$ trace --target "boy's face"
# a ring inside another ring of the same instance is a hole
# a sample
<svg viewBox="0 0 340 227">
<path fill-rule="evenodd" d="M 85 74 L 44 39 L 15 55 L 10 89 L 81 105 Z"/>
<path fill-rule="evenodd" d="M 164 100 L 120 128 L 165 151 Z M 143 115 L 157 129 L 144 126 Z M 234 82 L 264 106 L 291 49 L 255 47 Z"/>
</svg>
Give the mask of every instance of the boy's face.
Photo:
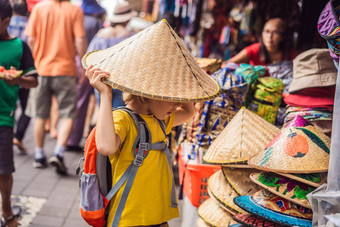
<svg viewBox="0 0 340 227">
<path fill-rule="evenodd" d="M 10 19 L 10 17 L 4 18 L 3 20 L 0 16 L 0 38 L 8 38 L 8 34 L 7 29 L 9 25 Z"/>
<path fill-rule="evenodd" d="M 158 100 L 148 99 L 149 109 L 152 115 L 154 115 L 157 119 L 162 120 L 163 120 L 177 110 L 178 107 L 181 107 L 181 103 L 175 102 L 160 101 Z"/>
</svg>

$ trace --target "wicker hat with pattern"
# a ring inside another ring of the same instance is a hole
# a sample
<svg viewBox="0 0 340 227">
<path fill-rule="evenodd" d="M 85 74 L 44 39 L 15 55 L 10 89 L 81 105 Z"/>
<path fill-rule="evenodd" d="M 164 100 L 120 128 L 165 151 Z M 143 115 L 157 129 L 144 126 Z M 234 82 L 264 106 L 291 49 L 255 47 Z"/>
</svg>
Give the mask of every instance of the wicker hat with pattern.
<svg viewBox="0 0 340 227">
<path fill-rule="evenodd" d="M 193 58 L 171 26 L 164 20 L 163 20 L 110 48 L 89 53 L 83 57 L 82 62 L 84 69 L 91 65 L 102 70 L 110 73 L 110 78 L 103 81 L 116 89 L 140 96 L 153 99 L 177 102 L 194 102 L 212 99 L 219 95 L 220 89 L 217 83 L 198 65 L 197 61 Z"/>
</svg>

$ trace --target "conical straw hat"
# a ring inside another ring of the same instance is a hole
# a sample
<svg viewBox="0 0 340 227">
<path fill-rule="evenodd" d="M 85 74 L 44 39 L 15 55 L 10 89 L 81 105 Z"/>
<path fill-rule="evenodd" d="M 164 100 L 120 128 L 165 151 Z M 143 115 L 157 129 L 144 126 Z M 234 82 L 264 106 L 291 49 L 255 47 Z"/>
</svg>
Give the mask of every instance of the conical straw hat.
<svg viewBox="0 0 340 227">
<path fill-rule="evenodd" d="M 211 225 L 207 223 L 201 218 L 199 217 L 197 220 L 197 227 L 211 227 Z"/>
<path fill-rule="evenodd" d="M 255 183 L 267 190 L 294 203 L 295 203 L 307 208 L 311 208 L 311 207 L 306 197 L 307 194 L 315 190 L 316 188 L 311 186 L 274 173 L 266 172 L 260 173 L 254 173 L 250 175 L 250 179 Z"/>
<path fill-rule="evenodd" d="M 256 215 L 280 224 L 291 226 L 297 226 L 312 227 L 312 221 L 311 221 L 313 214 L 311 209 L 305 208 L 298 205 L 289 201 L 270 192 L 263 189 L 251 195 L 241 196 L 234 198 L 234 202 L 239 206 L 249 212 Z"/>
<path fill-rule="evenodd" d="M 269 220 L 262 218 L 259 217 L 253 214 L 237 214 L 233 216 L 233 218 L 234 220 L 245 225 L 245 226 L 262 227 L 281 227 L 281 225 L 271 222 Z"/>
<path fill-rule="evenodd" d="M 214 200 L 210 198 L 205 201 L 199 206 L 198 210 L 198 214 L 200 218 L 201 218 L 207 223 L 213 226 L 216 226 L 227 227 L 233 224 L 238 223 L 233 220 L 232 215 L 220 207 L 220 205 Z"/>
<path fill-rule="evenodd" d="M 327 172 L 329 163 L 329 156 L 330 138 L 312 126 L 309 125 L 305 127 L 291 127 L 282 129 L 280 133 L 270 142 L 266 148 L 248 160 L 248 164 L 258 169 L 262 169 L 267 171 L 287 173 L 304 173 Z"/>
<path fill-rule="evenodd" d="M 251 194 L 260 189 L 256 184 L 252 183 L 249 178 L 249 174 L 255 170 L 243 169 L 236 169 L 231 171 L 228 169 L 224 169 L 224 174 L 221 169 L 215 173 L 209 178 L 208 183 L 208 191 L 210 196 L 218 201 L 222 207 L 228 211 L 233 214 L 240 213 L 245 213 L 245 211 L 241 209 L 234 204 L 233 199 L 238 196 L 241 195 Z M 227 180 L 224 175 L 228 174 Z"/>
<path fill-rule="evenodd" d="M 327 182 L 327 173 L 316 173 L 300 174 L 296 174 L 282 173 L 278 172 L 276 173 L 294 180 L 299 181 L 301 182 L 317 188 L 318 187 Z"/>
<path fill-rule="evenodd" d="M 220 89 L 217 83 L 202 69 L 191 55 L 175 32 L 165 20 L 163 20 L 108 49 L 91 52 L 84 56 L 82 60 L 83 67 L 86 68 L 91 65 L 102 70 L 110 73 L 110 78 L 107 80 L 102 80 L 114 88 L 140 96 L 160 100 L 164 100 L 178 102 L 193 102 L 212 99 L 219 95 Z"/>
<path fill-rule="evenodd" d="M 244 108 L 239 111 L 221 133 L 214 141 L 211 145 L 203 158 L 207 163 L 224 165 L 241 163 L 245 163 L 253 155 L 263 150 L 268 143 L 280 132 L 280 130 L 257 115 Z"/>
</svg>

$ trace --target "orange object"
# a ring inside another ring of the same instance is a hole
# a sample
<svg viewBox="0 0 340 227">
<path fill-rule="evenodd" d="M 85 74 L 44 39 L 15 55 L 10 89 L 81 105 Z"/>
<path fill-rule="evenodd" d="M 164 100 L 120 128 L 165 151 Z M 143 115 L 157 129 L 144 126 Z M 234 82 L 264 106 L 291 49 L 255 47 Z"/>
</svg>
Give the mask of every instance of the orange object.
<svg viewBox="0 0 340 227">
<path fill-rule="evenodd" d="M 183 157 L 181 147 L 179 150 L 179 159 L 178 163 L 179 171 L 179 181 L 181 185 L 183 181 L 183 174 L 185 170 L 185 172 L 183 189 L 184 193 L 195 207 L 197 207 L 210 197 L 208 193 L 208 178 L 217 171 L 221 169 L 220 165 L 196 164 L 187 164 L 185 169 L 185 162 Z"/>
</svg>

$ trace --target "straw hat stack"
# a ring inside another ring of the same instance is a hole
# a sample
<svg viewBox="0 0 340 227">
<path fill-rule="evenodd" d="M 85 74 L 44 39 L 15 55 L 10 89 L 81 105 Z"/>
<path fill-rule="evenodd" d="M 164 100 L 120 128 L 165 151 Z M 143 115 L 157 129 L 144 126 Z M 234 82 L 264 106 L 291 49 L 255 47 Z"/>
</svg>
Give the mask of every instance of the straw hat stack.
<svg viewBox="0 0 340 227">
<path fill-rule="evenodd" d="M 306 195 L 326 181 L 328 167 L 330 139 L 326 135 L 319 131 L 303 118 L 298 116 L 284 128 L 277 135 L 264 149 L 253 156 L 248 160 L 248 164 L 252 167 L 266 172 L 252 173 L 249 178 L 255 183 L 266 190 L 261 190 L 251 195 L 235 197 L 233 202 L 248 212 L 257 216 L 279 224 L 294 226 L 312 226 L 311 218 L 312 214 Z M 234 217 L 240 221 L 249 219 L 243 217 Z"/>
<path fill-rule="evenodd" d="M 198 209 L 199 218 L 198 222 L 198 226 L 205 226 L 206 223 L 209 226 L 231 226 L 236 223 L 233 219 L 233 215 L 242 214 L 248 214 L 245 210 L 239 207 L 234 203 L 233 199 L 242 195 L 250 195 L 261 189 L 250 180 L 249 175 L 257 171 L 246 164 L 248 158 L 265 148 L 265 146 L 280 132 L 277 128 L 252 112 L 246 109 L 241 109 L 211 145 L 203 158 L 207 163 L 222 165 L 221 170 L 213 174 L 208 181 L 208 192 L 211 198 L 205 201 Z"/>
</svg>

